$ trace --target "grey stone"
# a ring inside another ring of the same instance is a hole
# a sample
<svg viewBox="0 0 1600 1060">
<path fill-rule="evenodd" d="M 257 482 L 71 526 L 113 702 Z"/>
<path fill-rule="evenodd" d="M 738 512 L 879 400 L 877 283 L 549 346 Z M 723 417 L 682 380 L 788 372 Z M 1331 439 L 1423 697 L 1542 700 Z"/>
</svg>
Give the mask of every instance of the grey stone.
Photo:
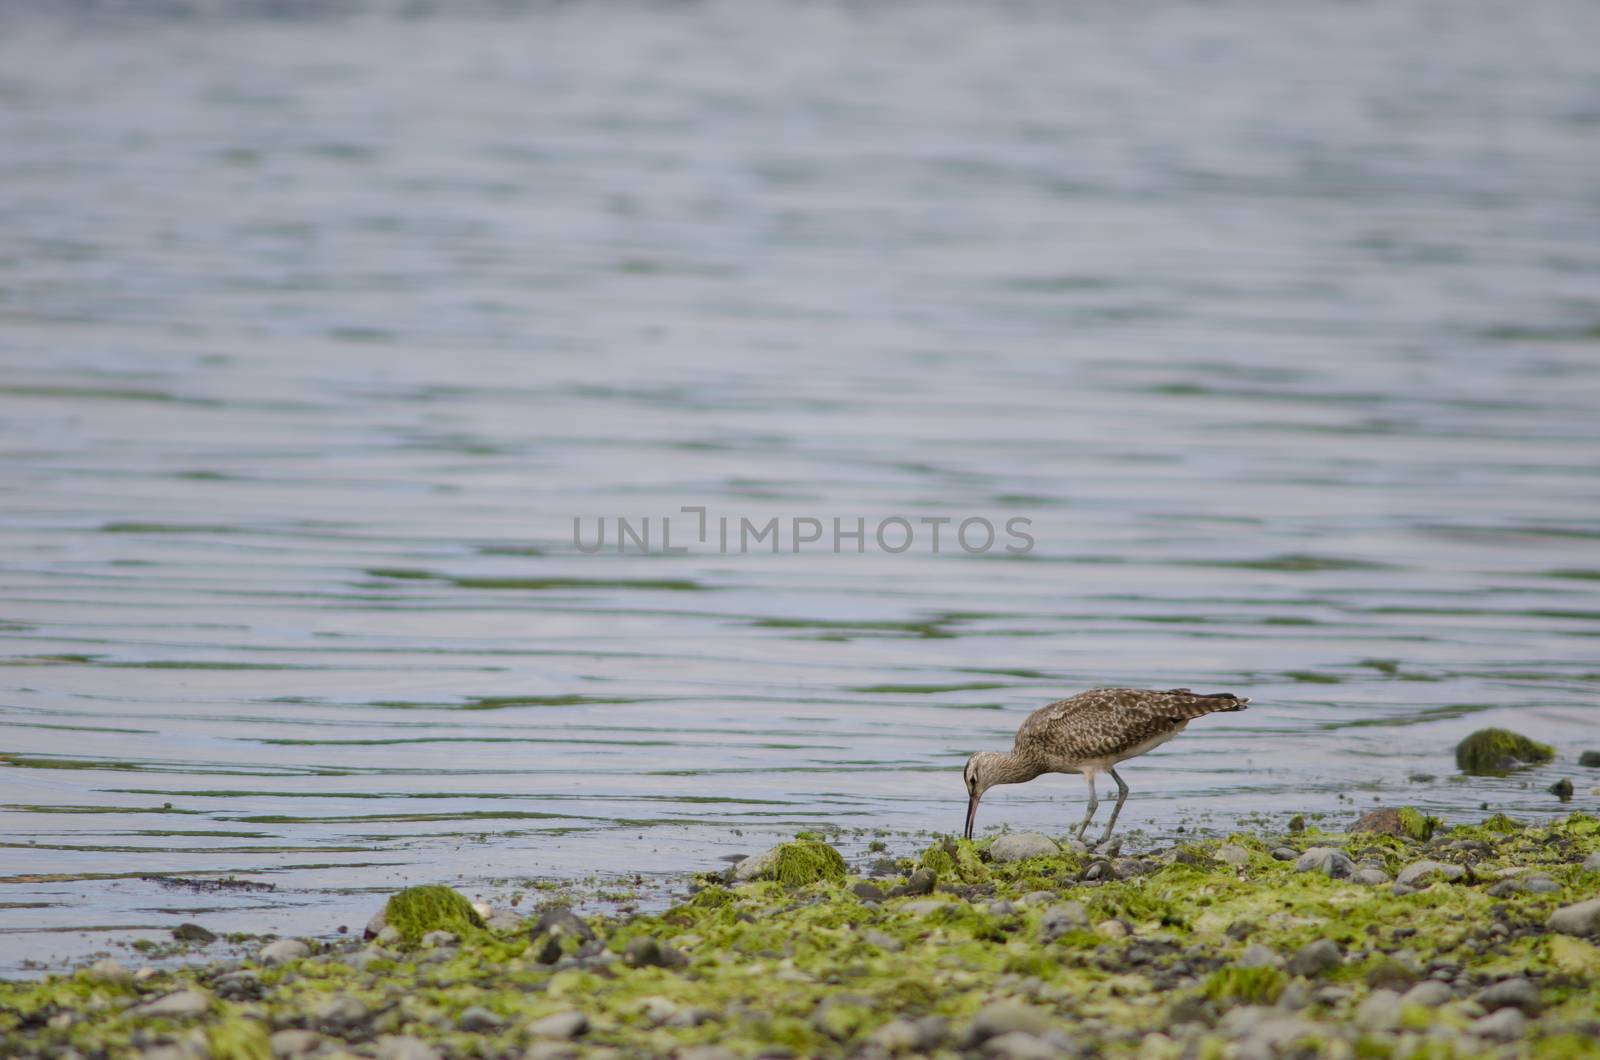
<svg viewBox="0 0 1600 1060">
<path fill-rule="evenodd" d="M 1229 844 L 1219 848 L 1216 853 L 1216 859 L 1231 866 L 1240 867 L 1247 865 L 1250 859 L 1249 851 L 1237 845 Z"/>
<path fill-rule="evenodd" d="M 554 1039 L 573 1039 L 583 1034 L 589 1029 L 589 1020 L 582 1012 L 569 1011 L 554 1014 L 536 1021 L 529 1026 L 529 1031 L 538 1037 Z"/>
<path fill-rule="evenodd" d="M 904 1018 L 896 1018 L 875 1030 L 868 1038 L 869 1043 L 891 1055 L 896 1055 L 917 1051 L 921 1042 L 916 1023 Z"/>
<path fill-rule="evenodd" d="M 1273 1060 L 1289 1051 L 1289 1047 L 1298 1041 L 1318 1034 L 1317 1026 L 1301 1018 L 1285 1016 L 1276 1016 L 1260 1022 L 1238 1045 L 1236 1055 L 1241 1060 Z"/>
<path fill-rule="evenodd" d="M 262 992 L 260 977 L 252 970 L 238 970 L 221 975 L 214 979 L 211 985 L 217 995 L 226 1000 L 251 1000 L 259 998 Z"/>
<path fill-rule="evenodd" d="M 194 989 L 185 989 L 164 996 L 136 1007 L 132 1010 L 133 1014 L 142 1016 L 175 1019 L 189 1018 L 205 1014 L 209 1008 L 211 998 L 208 993 Z"/>
<path fill-rule="evenodd" d="M 379 1038 L 376 1044 L 376 1060 L 442 1060 L 442 1055 L 435 1047 L 415 1037 L 407 1036 L 386 1035 Z"/>
<path fill-rule="evenodd" d="M 370 1018 L 370 1014 L 365 1004 L 357 998 L 345 995 L 332 998 L 322 1004 L 316 1011 L 315 1020 L 318 1027 L 327 1033 L 342 1036 L 366 1024 Z"/>
<path fill-rule="evenodd" d="M 367 939 L 375 939 L 387 926 L 386 909 L 381 909 L 369 919 L 364 929 L 363 937 Z"/>
<path fill-rule="evenodd" d="M 1054 892 L 1043 890 L 1038 890 L 1027 893 L 1017 900 L 1017 904 L 1024 906 L 1044 905 L 1053 901 L 1056 896 Z"/>
<path fill-rule="evenodd" d="M 1052 1028 L 1052 1022 L 1044 1012 L 1031 1006 L 1013 1001 L 997 1001 L 984 1006 L 975 1015 L 968 1031 L 968 1045 L 980 1045 L 990 1039 L 1015 1032 L 1037 1037 L 1046 1033 Z"/>
<path fill-rule="evenodd" d="M 1525 892 L 1535 894 L 1554 893 L 1561 890 L 1561 885 L 1549 876 L 1543 873 L 1534 873 L 1522 879 L 1522 888 Z"/>
<path fill-rule="evenodd" d="M 1549 929 L 1558 933 L 1576 936 L 1587 936 L 1600 935 L 1600 897 L 1557 909 L 1548 920 Z"/>
<path fill-rule="evenodd" d="M 903 912 L 918 916 L 923 916 L 941 909 L 947 904 L 943 899 L 933 898 L 909 902 L 900 907 Z"/>
<path fill-rule="evenodd" d="M 930 869 L 922 868 L 914 871 L 906 883 L 893 888 L 887 893 L 887 897 L 899 897 L 932 894 L 936 881 L 936 876 Z"/>
<path fill-rule="evenodd" d="M 1013 1031 L 992 1037 L 983 1043 L 982 1051 L 984 1056 L 1004 1058 L 1008 1060 L 1051 1060 L 1062 1055 L 1061 1050 L 1036 1036 L 1018 1031 Z"/>
<path fill-rule="evenodd" d="M 863 940 L 872 945 L 887 952 L 898 952 L 903 950 L 903 945 L 899 940 L 888 934 L 877 930 L 869 930 L 863 933 Z"/>
<path fill-rule="evenodd" d="M 578 1047 L 567 1041 L 545 1040 L 532 1044 L 523 1055 L 523 1060 L 576 1060 L 581 1055 Z"/>
<path fill-rule="evenodd" d="M 991 859 L 996 862 L 1007 863 L 1042 856 L 1054 856 L 1060 852 L 1056 843 L 1041 833 L 1033 832 L 1003 834 L 993 842 L 989 849 Z"/>
<path fill-rule="evenodd" d="M 460 941 L 459 936 L 455 933 L 443 930 L 436 930 L 425 933 L 421 939 L 421 945 L 426 948 L 443 948 L 456 946 Z"/>
<path fill-rule="evenodd" d="M 1384 870 L 1376 868 L 1361 868 L 1352 877 L 1353 882 L 1367 886 L 1380 886 L 1390 883 L 1391 878 Z"/>
<path fill-rule="evenodd" d="M 1271 1007 L 1253 1005 L 1241 1005 L 1228 1010 L 1222 1017 L 1218 1024 L 1218 1030 L 1225 1037 L 1231 1039 L 1241 1038 L 1253 1032 L 1256 1027 L 1276 1014 Z"/>
<path fill-rule="evenodd" d="M 257 958 L 261 963 L 271 966 L 281 965 L 310 956 L 311 949 L 306 943 L 298 939 L 280 939 L 264 946 L 258 951 Z"/>
<path fill-rule="evenodd" d="M 713 1045 L 701 1045 L 681 1048 L 675 1054 L 677 1060 L 738 1060 L 737 1055 L 724 1047 Z"/>
<path fill-rule="evenodd" d="M 506 1023 L 501 1017 L 483 1006 L 471 1006 L 462 1012 L 458 1020 L 458 1025 L 461 1030 L 473 1033 L 490 1033 L 500 1030 Z"/>
<path fill-rule="evenodd" d="M 780 846 L 774 846 L 760 853 L 746 858 L 735 865 L 733 870 L 734 880 L 741 882 L 746 882 L 762 878 L 775 866 Z"/>
<path fill-rule="evenodd" d="M 1079 902 L 1066 902 L 1052 906 L 1044 911 L 1041 921 L 1040 933 L 1042 941 L 1051 942 L 1072 931 L 1086 929 L 1089 922 L 1085 908 Z"/>
<path fill-rule="evenodd" d="M 512 909 L 502 907 L 493 909 L 486 919 L 486 924 L 489 929 L 498 933 L 511 933 L 520 929 L 523 923 L 523 918 Z"/>
<path fill-rule="evenodd" d="M 1356 1026 L 1366 1031 L 1379 1032 L 1391 1030 L 1398 1026 L 1400 1020 L 1402 1003 L 1399 993 L 1388 990 L 1376 990 L 1360 1003 L 1354 1016 Z"/>
<path fill-rule="evenodd" d="M 1271 850 L 1271 855 L 1275 860 L 1284 861 L 1294 861 L 1298 859 L 1299 855 L 1293 848 L 1287 847 L 1278 847 Z"/>
<path fill-rule="evenodd" d="M 1340 879 L 1350 877 L 1355 872 L 1355 864 L 1344 852 L 1336 848 L 1323 846 L 1310 848 L 1297 858 L 1294 869 L 1301 872 L 1318 871 L 1332 879 Z"/>
<path fill-rule="evenodd" d="M 627 943 L 623 955 L 624 964 L 634 967 L 667 967 L 673 964 L 673 952 L 670 947 L 664 946 L 651 936 L 636 936 Z"/>
<path fill-rule="evenodd" d="M 321 1036 L 313 1031 L 301 1029 L 285 1029 L 273 1033 L 269 1040 L 269 1047 L 274 1057 L 287 1060 L 316 1052 L 322 1044 L 323 1040 Z"/>
<path fill-rule="evenodd" d="M 1400 999 L 1405 1003 L 1421 1005 L 1427 1007 L 1436 1007 L 1450 1000 L 1453 996 L 1453 991 L 1449 986 L 1436 980 L 1427 980 L 1418 983 L 1412 987 Z"/>
<path fill-rule="evenodd" d="M 1304 946 L 1292 956 L 1286 964 L 1286 968 L 1291 974 L 1313 978 L 1340 965 L 1342 961 L 1342 952 L 1339 946 L 1330 939 L 1319 939 Z"/>
<path fill-rule="evenodd" d="M 125 982 L 131 980 L 132 975 L 130 971 L 113 959 L 107 958 L 95 962 L 86 969 L 87 974 L 94 979 L 106 982 Z"/>
<path fill-rule="evenodd" d="M 1526 1031 L 1527 1017 L 1516 1008 L 1504 1008 L 1473 1021 L 1469 1028 L 1473 1035 L 1494 1041 L 1510 1042 L 1521 1038 Z"/>
<path fill-rule="evenodd" d="M 1600 872 L 1600 850 L 1587 856 L 1581 866 L 1584 872 Z"/>
<path fill-rule="evenodd" d="M 403 937 L 400 931 L 392 925 L 385 925 L 380 931 L 376 939 L 379 944 L 385 946 L 393 946 L 401 942 Z"/>
<path fill-rule="evenodd" d="M 587 923 L 566 907 L 553 907 L 542 912 L 533 929 L 534 936 L 546 935 L 558 938 L 575 938 L 585 942 L 596 940 L 596 935 Z"/>
<path fill-rule="evenodd" d="M 1518 1009 L 1528 1015 L 1537 1015 L 1540 1007 L 1539 991 L 1536 985 L 1527 979 L 1519 977 L 1504 980 L 1485 989 L 1476 996 L 1476 1000 L 1489 1012 L 1509 1007 Z"/>
<path fill-rule="evenodd" d="M 172 929 L 172 935 L 176 941 L 207 944 L 216 940 L 217 935 L 199 924 L 191 922 L 185 922 Z"/>
<path fill-rule="evenodd" d="M 860 881 L 852 885 L 851 890 L 856 897 L 864 901 L 882 901 L 885 896 L 881 889 L 870 883 L 864 881 Z"/>
<path fill-rule="evenodd" d="M 1249 968 L 1272 967 L 1279 967 L 1283 963 L 1280 957 L 1274 950 L 1264 945 L 1251 943 L 1234 963 L 1241 967 Z"/>
<path fill-rule="evenodd" d="M 1465 876 L 1465 870 L 1461 866 L 1435 861 L 1420 861 L 1407 866 L 1398 875 L 1393 886 L 1393 893 L 1398 896 L 1410 894 L 1427 887 L 1435 882 L 1457 880 Z"/>
</svg>

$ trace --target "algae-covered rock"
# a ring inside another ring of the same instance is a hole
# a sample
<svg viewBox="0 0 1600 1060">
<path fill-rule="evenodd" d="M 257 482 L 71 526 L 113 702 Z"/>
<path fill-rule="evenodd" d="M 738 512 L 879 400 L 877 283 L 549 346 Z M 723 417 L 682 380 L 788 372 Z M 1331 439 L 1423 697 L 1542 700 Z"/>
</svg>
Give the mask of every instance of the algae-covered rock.
<svg viewBox="0 0 1600 1060">
<path fill-rule="evenodd" d="M 994 840 L 989 849 L 990 858 L 999 863 L 1008 863 L 1036 857 L 1053 856 L 1060 852 L 1056 843 L 1041 833 L 1033 832 L 1004 834 Z"/>
<path fill-rule="evenodd" d="M 1441 880 L 1450 881 L 1458 880 L 1465 876 L 1465 870 L 1460 866 L 1438 861 L 1420 861 L 1407 866 L 1397 876 L 1393 886 L 1393 894 L 1402 896 L 1413 893 Z"/>
<path fill-rule="evenodd" d="M 1476 731 L 1461 741 L 1456 748 L 1456 761 L 1459 769 L 1468 774 L 1487 775 L 1498 775 L 1520 766 L 1550 761 L 1554 755 L 1552 747 L 1506 729 L 1490 728 Z"/>
<path fill-rule="evenodd" d="M 1600 768 L 1600 751 L 1590 750 L 1581 753 L 1578 759 L 1578 765 L 1587 768 Z"/>
<path fill-rule="evenodd" d="M 739 862 L 734 868 L 734 878 L 741 882 L 763 879 L 776 880 L 786 886 L 797 887 L 823 881 L 842 883 L 846 874 L 846 865 L 841 855 L 826 843 L 814 840 L 798 840 L 777 846 Z"/>
<path fill-rule="evenodd" d="M 1365 814 L 1347 830 L 1352 833 L 1367 833 L 1388 835 L 1422 841 L 1429 839 L 1441 822 L 1436 818 L 1423 814 L 1411 806 L 1395 808 L 1380 808 Z"/>
<path fill-rule="evenodd" d="M 1312 978 L 1339 966 L 1344 956 L 1338 944 L 1329 939 L 1318 939 L 1305 945 L 1290 958 L 1286 965 L 1287 970 L 1294 975 Z"/>
<path fill-rule="evenodd" d="M 385 910 L 386 925 L 395 929 L 406 944 L 417 945 L 430 933 L 441 931 L 461 935 L 485 928 L 485 921 L 468 900 L 452 888 L 442 885 L 425 885 L 406 889 L 390 897 Z"/>
</svg>

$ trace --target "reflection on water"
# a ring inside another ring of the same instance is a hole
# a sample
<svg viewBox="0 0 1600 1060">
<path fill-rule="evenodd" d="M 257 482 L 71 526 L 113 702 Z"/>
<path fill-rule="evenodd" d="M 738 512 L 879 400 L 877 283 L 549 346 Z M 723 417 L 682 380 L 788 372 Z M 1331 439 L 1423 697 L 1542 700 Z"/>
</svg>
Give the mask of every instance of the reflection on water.
<svg viewBox="0 0 1600 1060">
<path fill-rule="evenodd" d="M 891 10 L 773 3 L 617 6 L 572 5 L 271 17 L 272 5 L 199 4 L 189 16 L 129 18 L 93 5 L 9 12 L 0 39 L 0 790 L 0 922 L 9 962 L 88 951 L 129 925 L 320 932 L 362 918 L 379 890 L 440 877 L 482 894 L 508 881 L 702 868 L 802 827 L 900 832 L 960 826 L 959 763 L 971 749 L 1003 746 L 1028 709 L 1093 684 L 1191 685 L 1252 695 L 1248 713 L 1209 719 L 1129 768 L 1128 829 L 1228 827 L 1242 815 L 1326 811 L 1337 824 L 1378 799 L 1471 819 L 1485 806 L 1531 817 L 1563 811 L 1544 789 L 1559 775 L 1579 780 L 1578 809 L 1596 802 L 1573 760 L 1594 729 L 1600 565 L 1600 214 L 1596 8 L 1565 2 L 1530 12 L 1419 1 L 1378 5 L 897 5 Z M 687 504 L 746 518 L 1028 517 L 1032 553 L 580 554 L 572 518 L 668 516 Z M 1558 743 L 1558 762 L 1520 778 L 1458 782 L 1452 743 L 1482 724 L 1507 724 Z M 990 795 L 983 824 L 1063 830 L 1080 816 L 1081 782 L 1058 777 Z M 140 877 L 233 874 L 277 889 L 194 895 Z"/>
</svg>

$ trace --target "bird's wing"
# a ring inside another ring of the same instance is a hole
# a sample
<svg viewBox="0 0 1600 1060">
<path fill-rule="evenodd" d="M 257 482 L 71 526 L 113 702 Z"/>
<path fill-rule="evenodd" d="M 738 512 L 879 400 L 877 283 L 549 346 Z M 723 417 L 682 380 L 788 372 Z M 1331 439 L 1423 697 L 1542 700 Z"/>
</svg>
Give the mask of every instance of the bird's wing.
<svg viewBox="0 0 1600 1060">
<path fill-rule="evenodd" d="M 1016 746 L 1019 751 L 1034 751 L 1078 761 L 1118 755 L 1180 727 L 1183 723 L 1209 713 L 1242 710 L 1249 700 L 1229 693 L 1197 694 L 1188 689 L 1158 690 L 1123 688 L 1105 688 L 1092 690 L 1048 705 L 1030 715 L 1018 730 Z"/>
</svg>

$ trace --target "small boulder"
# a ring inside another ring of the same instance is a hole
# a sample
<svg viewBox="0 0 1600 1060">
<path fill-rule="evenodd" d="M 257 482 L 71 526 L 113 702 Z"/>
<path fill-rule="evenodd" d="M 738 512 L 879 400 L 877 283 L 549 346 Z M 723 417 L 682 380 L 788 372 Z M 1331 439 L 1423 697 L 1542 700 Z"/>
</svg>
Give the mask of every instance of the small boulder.
<svg viewBox="0 0 1600 1060">
<path fill-rule="evenodd" d="M 473 1033 L 493 1033 L 503 1028 L 505 1024 L 505 1020 L 484 1006 L 471 1006 L 463 1011 L 458 1019 L 457 1024 L 462 1031 Z"/>
<path fill-rule="evenodd" d="M 589 1020 L 582 1012 L 569 1011 L 554 1014 L 543 1018 L 529 1025 L 528 1030 L 537 1037 L 549 1039 L 569 1040 L 580 1036 L 589 1030 Z"/>
<path fill-rule="evenodd" d="M 1238 967 L 1253 968 L 1280 967 L 1283 962 L 1277 952 L 1262 944 L 1254 943 L 1245 948 L 1235 963 Z"/>
<path fill-rule="evenodd" d="M 1291 975 L 1313 978 L 1342 964 L 1343 953 L 1339 946 L 1330 939 L 1320 939 L 1305 945 L 1288 960 L 1286 968 Z"/>
<path fill-rule="evenodd" d="M 774 879 L 788 886 L 797 887 L 821 881 L 842 882 L 846 875 L 847 867 L 841 855 L 828 844 L 814 840 L 798 840 L 781 844 L 761 853 L 745 859 L 734 866 L 734 879 L 740 883 L 760 879 Z"/>
<path fill-rule="evenodd" d="M 860 881 L 851 886 L 851 891 L 859 900 L 880 902 L 884 899 L 885 895 L 881 889 L 871 883 Z"/>
<path fill-rule="evenodd" d="M 1054 905 L 1046 909 L 1041 919 L 1040 932 L 1041 942 L 1052 942 L 1070 932 L 1086 929 L 1089 923 L 1087 913 L 1083 905 L 1077 902 L 1067 902 Z"/>
<path fill-rule="evenodd" d="M 204 1015 L 209 1009 L 211 998 L 208 993 L 194 989 L 185 989 L 164 996 L 136 1007 L 132 1010 L 133 1014 L 152 1018 L 183 1019 Z"/>
<path fill-rule="evenodd" d="M 1282 861 L 1295 861 L 1300 856 L 1293 848 L 1285 846 L 1281 846 L 1271 850 L 1271 855 L 1275 860 Z"/>
<path fill-rule="evenodd" d="M 1416 984 L 1403 994 L 1401 999 L 1404 1004 L 1414 1004 L 1430 1008 L 1438 1007 L 1451 999 L 1454 995 L 1450 987 L 1446 984 L 1437 980 L 1425 980 Z"/>
<path fill-rule="evenodd" d="M 287 1058 L 298 1057 L 317 1052 L 321 1049 L 325 1039 L 315 1031 L 291 1028 L 277 1031 L 270 1036 L 269 1047 L 272 1056 L 278 1058 Z"/>
<path fill-rule="evenodd" d="M 1465 870 L 1460 866 L 1448 863 L 1435 861 L 1421 861 L 1412 864 L 1401 870 L 1393 885 L 1393 893 L 1398 896 L 1407 895 L 1426 888 L 1435 882 L 1459 880 L 1465 876 Z"/>
<path fill-rule="evenodd" d="M 1355 863 L 1343 851 L 1332 847 L 1322 846 L 1310 848 L 1298 857 L 1295 864 L 1295 870 L 1300 872 L 1317 871 L 1333 879 L 1343 879 L 1352 876 L 1356 869 Z"/>
<path fill-rule="evenodd" d="M 992 1037 L 983 1043 L 982 1052 L 984 1056 L 1000 1058 L 1004 1060 L 1054 1060 L 1061 1056 L 1061 1050 L 1037 1036 L 1018 1031 L 1013 1031 Z"/>
<path fill-rule="evenodd" d="M 315 1016 L 315 1024 L 326 1033 L 342 1037 L 363 1026 L 370 1020 L 370 1013 L 365 1004 L 357 998 L 350 996 L 337 996 L 323 1003 L 317 1010 Z"/>
<path fill-rule="evenodd" d="M 447 932 L 462 936 L 486 926 L 482 916 L 468 899 L 452 888 L 444 885 L 425 885 L 407 888 L 390 897 L 385 908 L 386 926 L 395 929 L 406 943 L 415 945 L 432 932 Z"/>
<path fill-rule="evenodd" d="M 1587 768 L 1600 768 L 1600 751 L 1593 750 L 1589 750 L 1581 753 L 1578 759 L 1578 765 Z"/>
<path fill-rule="evenodd" d="M 988 850 L 992 860 L 999 863 L 1008 863 L 1038 857 L 1053 856 L 1059 853 L 1059 848 L 1056 843 L 1043 834 L 1036 832 L 1009 833 L 996 838 Z"/>
<path fill-rule="evenodd" d="M 1429 839 L 1439 824 L 1438 819 L 1423 814 L 1411 807 L 1374 809 L 1363 816 L 1348 828 L 1349 833 L 1363 833 L 1387 835 L 1421 841 Z"/>
<path fill-rule="evenodd" d="M 936 881 L 936 877 L 932 870 L 923 868 L 913 872 L 907 882 L 891 889 L 887 894 L 889 898 L 932 894 Z"/>
<path fill-rule="evenodd" d="M 177 941 L 203 944 L 207 944 L 216 940 L 217 936 L 211 931 L 196 923 L 186 922 L 172 929 L 173 938 Z"/>
<path fill-rule="evenodd" d="M 1600 850 L 1587 856 L 1581 866 L 1584 872 L 1600 872 Z"/>
<path fill-rule="evenodd" d="M 1456 748 L 1457 767 L 1464 773 L 1482 775 L 1498 775 L 1520 766 L 1550 761 L 1554 755 L 1553 748 L 1506 729 L 1490 728 L 1476 731 L 1461 741 Z"/>
<path fill-rule="evenodd" d="M 1351 878 L 1352 882 L 1366 886 L 1378 886 L 1385 885 L 1391 882 L 1390 876 L 1382 868 L 1360 868 Z"/>
<path fill-rule="evenodd" d="M 1216 859 L 1233 867 L 1242 867 L 1248 865 L 1250 858 L 1250 853 L 1246 848 L 1232 844 L 1221 846 L 1216 852 Z"/>
<path fill-rule="evenodd" d="M 1515 1008 L 1530 1016 L 1537 1015 L 1540 1008 L 1540 998 L 1537 986 L 1526 978 L 1518 977 L 1501 981 L 1480 992 L 1475 999 L 1490 1012 L 1505 1008 Z"/>
<path fill-rule="evenodd" d="M 1527 1017 L 1516 1008 L 1504 1008 L 1475 1020 L 1469 1028 L 1473 1035 L 1493 1041 L 1510 1042 L 1518 1040 L 1526 1033 Z"/>
<path fill-rule="evenodd" d="M 1557 796 L 1561 802 L 1571 801 L 1575 791 L 1575 786 L 1569 778 L 1561 778 L 1549 787 L 1549 792 Z"/>
<path fill-rule="evenodd" d="M 1391 1030 L 1399 1025 L 1402 1005 L 1401 995 L 1390 990 L 1381 989 L 1373 992 L 1358 1006 L 1354 1018 L 1357 1027 L 1370 1032 L 1381 1032 Z"/>
<path fill-rule="evenodd" d="M 376 1044 L 376 1060 L 442 1060 L 442 1054 L 435 1047 L 420 1039 L 410 1036 L 384 1035 L 379 1038 Z"/>
<path fill-rule="evenodd" d="M 286 964 L 309 956 L 312 950 L 305 942 L 298 939 L 280 939 L 264 946 L 257 952 L 257 958 L 261 963 L 271 966 Z"/>
<path fill-rule="evenodd" d="M 986 1005 L 976 1013 L 968 1030 L 967 1039 L 969 1046 L 981 1045 L 992 1038 L 1011 1033 L 1020 1033 L 1037 1037 L 1046 1033 L 1052 1028 L 1052 1022 L 1044 1012 L 1032 1006 L 1014 1001 L 997 1001 Z"/>
</svg>

